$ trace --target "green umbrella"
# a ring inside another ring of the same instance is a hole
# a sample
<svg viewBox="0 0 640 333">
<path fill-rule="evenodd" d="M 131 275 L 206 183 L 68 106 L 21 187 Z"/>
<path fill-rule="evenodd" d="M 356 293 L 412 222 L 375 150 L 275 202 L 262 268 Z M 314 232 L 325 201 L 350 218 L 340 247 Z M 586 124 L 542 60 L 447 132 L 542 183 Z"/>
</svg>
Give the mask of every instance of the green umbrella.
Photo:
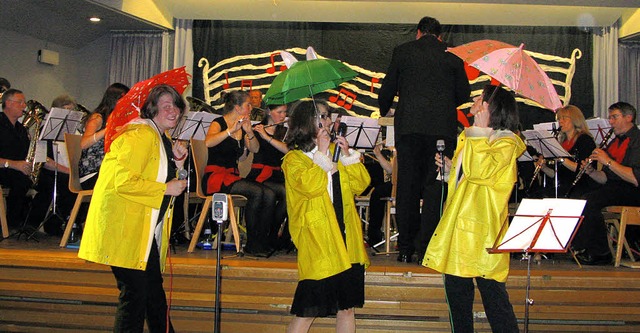
<svg viewBox="0 0 640 333">
<path fill-rule="evenodd" d="M 342 83 L 350 80 L 356 77 L 357 73 L 339 61 L 332 59 L 312 59 L 314 60 L 299 61 L 295 63 L 288 69 L 282 72 L 276 77 L 265 95 L 264 101 L 268 105 L 287 104 L 306 97 L 311 97 L 316 94 L 327 90 L 336 88 Z"/>
</svg>

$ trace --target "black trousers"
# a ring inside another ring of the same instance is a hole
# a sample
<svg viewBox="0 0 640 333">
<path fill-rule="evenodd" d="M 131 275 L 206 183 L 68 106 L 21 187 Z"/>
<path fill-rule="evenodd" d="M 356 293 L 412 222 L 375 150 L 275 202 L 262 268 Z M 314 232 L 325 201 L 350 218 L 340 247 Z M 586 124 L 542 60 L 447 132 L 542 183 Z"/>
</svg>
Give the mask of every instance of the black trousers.
<svg viewBox="0 0 640 333">
<path fill-rule="evenodd" d="M 611 182 L 605 184 L 597 190 L 584 194 L 582 198 L 587 200 L 583 213 L 584 218 L 574 239 L 572 244 L 573 248 L 578 250 L 585 249 L 590 253 L 594 255 L 602 255 L 610 252 L 607 239 L 608 235 L 602 212 L 601 212 L 604 207 L 616 205 L 621 205 L 640 206 L 640 190 L 629 183 L 615 182 Z"/>
<path fill-rule="evenodd" d="M 391 195 L 392 189 L 392 182 L 384 182 L 375 186 L 371 192 L 369 204 L 369 223 L 367 231 L 369 244 L 372 246 L 382 241 L 384 235 L 381 229 L 382 227 L 382 222 L 384 218 L 386 205 L 387 201 L 382 199 Z"/>
<path fill-rule="evenodd" d="M 6 169 L 2 168 L 0 171 L 0 183 L 2 187 L 9 190 L 9 194 L 6 199 L 7 218 L 9 227 L 14 228 L 21 227 L 26 217 L 27 210 L 24 208 L 28 205 L 28 200 L 26 194 L 33 184 L 29 178 L 22 173 L 12 169 Z"/>
<path fill-rule="evenodd" d="M 476 277 L 475 279 L 480 292 L 485 312 L 493 333 L 515 332 L 519 332 L 516 317 L 509 299 L 505 284 L 493 280 Z M 449 307 L 450 317 L 452 328 L 452 332 L 461 333 L 474 332 L 473 317 L 474 289 L 473 278 L 466 278 L 445 274 L 444 281 L 446 296 Z"/>
<path fill-rule="evenodd" d="M 149 258 L 145 271 L 123 268 L 112 266 L 111 269 L 116 279 L 118 288 L 120 292 L 114 327 L 114 332 L 143 332 L 145 317 L 146 319 L 148 328 L 150 333 L 163 333 L 167 331 L 167 321 L 169 321 L 169 332 L 175 332 L 170 321 L 167 317 L 167 302 L 163 285 L 163 280 L 160 268 L 160 262 L 158 250 L 154 239 Z"/>
<path fill-rule="evenodd" d="M 420 208 L 420 200 L 426 188 L 434 183 L 437 175 L 435 161 L 437 139 L 445 139 L 445 155 L 451 156 L 455 148 L 455 138 L 449 138 L 416 134 L 409 134 L 397 137 L 396 143 L 398 172 L 397 179 L 396 214 L 399 232 L 398 247 L 401 254 L 412 255 L 415 250 L 415 239 L 420 229 L 421 219 Z M 425 202 L 430 201 L 439 203 L 440 197 L 434 197 L 422 198 Z"/>
</svg>

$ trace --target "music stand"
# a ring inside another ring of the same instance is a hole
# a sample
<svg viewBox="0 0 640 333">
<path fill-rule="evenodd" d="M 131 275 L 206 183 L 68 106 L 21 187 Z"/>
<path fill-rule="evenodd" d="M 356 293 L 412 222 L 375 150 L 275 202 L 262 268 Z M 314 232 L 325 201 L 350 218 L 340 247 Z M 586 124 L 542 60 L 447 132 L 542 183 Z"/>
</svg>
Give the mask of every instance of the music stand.
<svg viewBox="0 0 640 333">
<path fill-rule="evenodd" d="M 376 144 L 380 130 L 380 126 L 378 123 L 377 119 L 361 117 L 348 116 L 342 115 L 340 121 L 347 125 L 347 131 L 345 136 L 351 148 L 358 149 L 372 149 Z"/>
<path fill-rule="evenodd" d="M 189 211 L 188 209 L 190 193 L 189 189 L 191 181 L 191 156 L 189 146 L 190 139 L 205 140 L 209 128 L 213 120 L 221 116 L 221 115 L 211 113 L 202 111 L 189 111 L 183 115 L 179 123 L 170 133 L 172 139 L 177 140 L 183 140 L 187 142 L 187 159 L 184 164 L 187 165 L 187 185 L 183 202 L 184 219 L 182 226 L 181 226 L 175 230 L 180 230 L 184 227 L 186 233 L 190 233 L 189 222 Z"/>
<path fill-rule="evenodd" d="M 607 133 L 611 127 L 607 119 L 594 118 L 586 120 L 587 125 L 591 134 L 594 139 L 596 146 L 600 146 L 601 143 L 605 137 Z"/>
<path fill-rule="evenodd" d="M 501 230 L 492 247 L 486 250 L 490 253 L 501 253 L 524 252 L 527 259 L 527 280 L 525 302 L 524 332 L 528 332 L 529 312 L 529 306 L 533 304 L 533 300 L 529 298 L 530 288 L 530 276 L 531 252 L 566 253 L 583 219 L 582 212 L 587 200 L 561 199 L 548 198 L 546 199 L 523 199 L 511 223 L 506 220 L 502 226 Z"/>
<path fill-rule="evenodd" d="M 52 141 L 52 145 L 57 146 L 56 141 L 64 141 L 64 133 L 74 134 L 76 131 L 85 113 L 78 111 L 74 111 L 61 108 L 52 108 L 46 118 L 38 140 Z M 29 235 L 27 239 L 31 238 L 35 239 L 34 235 L 37 230 L 52 218 L 56 217 L 64 223 L 67 219 L 61 216 L 57 209 L 58 167 L 54 167 L 54 181 L 52 207 L 49 213 L 36 229 Z M 60 160 L 59 151 L 56 146 L 56 153 L 54 158 L 57 165 Z"/>
<path fill-rule="evenodd" d="M 544 130 L 533 130 L 524 131 L 521 133 L 525 136 L 528 145 L 532 147 L 546 159 L 553 159 L 557 162 L 557 159 L 569 157 L 571 156 L 561 145 L 553 135 Z M 558 164 L 559 163 L 554 163 L 554 175 L 555 197 L 558 198 L 558 188 L 559 184 L 558 177 Z"/>
</svg>

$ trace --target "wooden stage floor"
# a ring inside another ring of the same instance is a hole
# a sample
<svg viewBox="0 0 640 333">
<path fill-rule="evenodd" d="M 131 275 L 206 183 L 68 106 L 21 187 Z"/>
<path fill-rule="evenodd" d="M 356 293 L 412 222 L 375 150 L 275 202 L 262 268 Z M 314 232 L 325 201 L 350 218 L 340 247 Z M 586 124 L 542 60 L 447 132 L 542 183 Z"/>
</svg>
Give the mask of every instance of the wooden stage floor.
<svg viewBox="0 0 640 333">
<path fill-rule="evenodd" d="M 77 250 L 57 248 L 58 239 L 44 236 L 39 242 L 9 239 L 0 242 L 0 332 L 106 332 L 111 330 L 117 295 L 114 279 L 108 267 L 86 262 L 77 258 Z M 567 255 L 557 255 L 551 259 L 531 265 L 531 297 L 535 303 L 530 307 L 529 332 L 640 332 L 640 270 L 609 266 L 579 268 Z M 414 263 L 406 264 L 396 262 L 396 255 L 371 256 L 372 264 L 366 275 L 366 305 L 356 311 L 358 332 L 450 332 L 441 275 Z M 288 312 L 296 284 L 295 254 L 280 253 L 270 258 L 237 257 L 226 251 L 222 263 L 222 332 L 284 332 L 291 317 Z M 165 288 L 171 299 L 173 322 L 177 332 L 213 332 L 215 288 L 215 251 L 196 250 L 193 254 L 186 253 L 186 245 L 177 247 L 171 258 L 171 266 L 165 274 Z M 527 281 L 527 261 L 512 259 L 508 290 L 522 330 L 524 326 L 524 304 Z M 476 293 L 476 332 L 490 332 L 479 297 Z M 326 318 L 315 321 L 312 332 L 334 332 L 334 318 Z"/>
</svg>

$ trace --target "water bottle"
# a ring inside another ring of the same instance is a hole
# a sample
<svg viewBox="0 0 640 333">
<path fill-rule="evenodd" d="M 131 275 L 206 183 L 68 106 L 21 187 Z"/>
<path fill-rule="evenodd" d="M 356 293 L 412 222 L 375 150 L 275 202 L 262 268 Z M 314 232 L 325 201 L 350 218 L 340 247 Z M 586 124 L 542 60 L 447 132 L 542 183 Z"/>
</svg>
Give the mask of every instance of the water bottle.
<svg viewBox="0 0 640 333">
<path fill-rule="evenodd" d="M 212 250 L 213 248 L 212 234 L 211 223 L 209 219 L 208 218 L 205 225 L 204 234 L 204 238 L 202 242 L 202 246 L 203 250 Z"/>
<path fill-rule="evenodd" d="M 75 243 L 79 241 L 78 228 L 77 224 L 75 223 L 73 223 L 73 224 L 70 235 L 68 241 L 68 243 Z"/>
</svg>

